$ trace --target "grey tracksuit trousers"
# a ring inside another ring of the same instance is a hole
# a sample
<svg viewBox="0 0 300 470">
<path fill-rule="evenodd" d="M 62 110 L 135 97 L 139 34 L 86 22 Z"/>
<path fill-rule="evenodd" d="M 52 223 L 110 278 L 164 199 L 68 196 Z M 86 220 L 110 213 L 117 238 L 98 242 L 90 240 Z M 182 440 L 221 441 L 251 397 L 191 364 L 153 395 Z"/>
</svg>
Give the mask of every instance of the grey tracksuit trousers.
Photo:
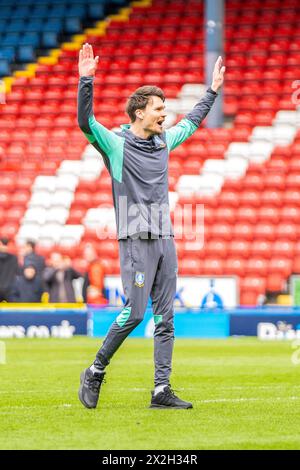
<svg viewBox="0 0 300 470">
<path fill-rule="evenodd" d="M 133 329 L 142 321 L 148 301 L 150 295 L 152 300 L 155 326 L 154 339 L 155 385 L 169 384 L 171 369 L 174 336 L 173 309 L 173 303 L 176 291 L 177 267 L 177 259 L 174 238 L 146 239 L 136 238 L 119 239 L 121 273 L 126 302 L 124 308 L 112 325 L 96 357 L 95 365 L 107 365 L 110 359 Z"/>
</svg>

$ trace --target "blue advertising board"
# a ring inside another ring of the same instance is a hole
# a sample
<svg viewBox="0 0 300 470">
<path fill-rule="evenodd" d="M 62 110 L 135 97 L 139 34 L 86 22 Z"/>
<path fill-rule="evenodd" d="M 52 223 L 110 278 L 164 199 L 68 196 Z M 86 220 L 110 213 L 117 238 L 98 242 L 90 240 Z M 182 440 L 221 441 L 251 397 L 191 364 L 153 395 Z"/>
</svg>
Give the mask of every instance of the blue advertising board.
<svg viewBox="0 0 300 470">
<path fill-rule="evenodd" d="M 256 336 L 262 339 L 289 339 L 300 338 L 300 313 L 299 309 L 292 309 L 274 307 L 276 308 L 265 308 L 244 310 L 242 309 L 233 311 L 230 316 L 230 336 Z"/>
<path fill-rule="evenodd" d="M 15 310 L 3 311 L 0 312 L 0 338 L 11 338 L 34 337 L 45 338 L 49 337 L 68 338 L 74 335 L 87 335 L 87 313 L 85 309 L 78 310 L 58 309 L 51 312 L 43 310 L 34 310 L 25 311 Z"/>
<path fill-rule="evenodd" d="M 175 308 L 175 337 L 196 338 L 224 338 L 230 336 L 257 336 L 262 339 L 300 339 L 300 308 L 267 307 L 247 308 L 239 308 L 231 309 L 197 309 Z M 0 308 L 0 338 L 22 337 L 34 337 L 45 338 L 49 337 L 66 338 L 76 335 L 105 336 L 109 328 L 120 312 L 121 308 L 85 305 L 79 308 L 63 308 L 49 305 L 45 307 Z M 155 329 L 152 308 L 148 305 L 143 322 L 131 333 L 131 337 L 152 337 Z"/>
<path fill-rule="evenodd" d="M 228 336 L 230 323 L 228 313 L 222 313 L 199 313 L 199 310 L 189 310 L 184 309 L 175 311 L 175 331 L 176 337 L 205 338 L 223 338 Z M 99 308 L 89 307 L 88 320 L 88 333 L 92 336 L 105 336 L 111 324 L 120 312 L 120 309 L 112 308 Z M 152 309 L 148 308 L 145 314 L 143 322 L 138 325 L 135 330 L 131 333 L 130 337 L 152 337 L 154 330 L 154 323 Z"/>
</svg>

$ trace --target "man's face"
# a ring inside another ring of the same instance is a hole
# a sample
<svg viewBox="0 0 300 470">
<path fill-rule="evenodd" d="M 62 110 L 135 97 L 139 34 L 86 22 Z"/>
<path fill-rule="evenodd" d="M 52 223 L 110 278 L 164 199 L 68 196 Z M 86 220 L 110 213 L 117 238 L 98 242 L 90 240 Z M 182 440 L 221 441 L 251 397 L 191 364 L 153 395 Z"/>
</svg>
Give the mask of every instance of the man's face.
<svg viewBox="0 0 300 470">
<path fill-rule="evenodd" d="M 8 249 L 7 245 L 3 243 L 0 241 L 0 252 L 6 252 Z"/>
<path fill-rule="evenodd" d="M 51 266 L 55 269 L 62 269 L 63 265 L 62 257 L 60 253 L 56 252 L 54 252 L 51 254 L 50 261 Z"/>
<path fill-rule="evenodd" d="M 166 117 L 165 105 L 161 98 L 157 96 L 151 96 L 148 103 L 144 110 L 137 110 L 136 114 L 142 121 L 143 130 L 151 134 L 149 135 L 161 134 L 163 131 L 163 123 Z"/>
<path fill-rule="evenodd" d="M 25 257 L 25 255 L 27 255 L 31 254 L 33 250 L 32 251 L 32 246 L 28 244 L 25 244 L 22 251 L 23 251 Z"/>
<path fill-rule="evenodd" d="M 29 280 L 33 279 L 36 273 L 36 271 L 34 267 L 33 266 L 29 266 L 24 269 L 24 274 L 25 278 Z"/>
</svg>

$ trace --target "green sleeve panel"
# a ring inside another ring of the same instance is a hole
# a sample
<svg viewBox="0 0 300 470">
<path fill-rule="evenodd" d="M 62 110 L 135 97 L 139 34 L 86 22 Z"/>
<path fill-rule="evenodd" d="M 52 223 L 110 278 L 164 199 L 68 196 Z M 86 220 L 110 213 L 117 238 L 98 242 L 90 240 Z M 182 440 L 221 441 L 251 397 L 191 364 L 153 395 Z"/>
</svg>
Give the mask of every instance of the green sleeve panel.
<svg viewBox="0 0 300 470">
<path fill-rule="evenodd" d="M 84 133 L 84 134 L 88 141 L 92 144 L 95 142 L 96 142 L 96 140 L 94 136 L 85 132 Z"/>
<path fill-rule="evenodd" d="M 88 118 L 90 128 L 93 135 L 85 134 L 90 143 L 98 142 L 97 143 L 101 149 L 108 157 L 113 178 L 122 183 L 122 173 L 124 154 L 124 146 L 125 138 L 119 136 L 112 132 L 96 121 L 95 117 L 93 115 Z"/>
<path fill-rule="evenodd" d="M 169 152 L 175 148 L 182 143 L 194 133 L 198 127 L 191 121 L 185 118 L 176 125 L 166 130 L 166 141 Z"/>
</svg>

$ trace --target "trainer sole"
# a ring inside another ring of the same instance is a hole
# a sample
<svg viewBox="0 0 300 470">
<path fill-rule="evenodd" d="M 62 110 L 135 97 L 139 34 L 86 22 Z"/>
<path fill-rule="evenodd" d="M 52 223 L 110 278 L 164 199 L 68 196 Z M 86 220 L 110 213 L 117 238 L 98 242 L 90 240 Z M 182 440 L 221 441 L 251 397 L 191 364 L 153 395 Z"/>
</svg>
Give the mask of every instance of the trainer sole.
<svg viewBox="0 0 300 470">
<path fill-rule="evenodd" d="M 149 408 L 171 409 L 192 409 L 193 407 L 192 405 L 186 406 L 171 406 L 163 405 L 159 405 L 151 404 Z"/>
</svg>

